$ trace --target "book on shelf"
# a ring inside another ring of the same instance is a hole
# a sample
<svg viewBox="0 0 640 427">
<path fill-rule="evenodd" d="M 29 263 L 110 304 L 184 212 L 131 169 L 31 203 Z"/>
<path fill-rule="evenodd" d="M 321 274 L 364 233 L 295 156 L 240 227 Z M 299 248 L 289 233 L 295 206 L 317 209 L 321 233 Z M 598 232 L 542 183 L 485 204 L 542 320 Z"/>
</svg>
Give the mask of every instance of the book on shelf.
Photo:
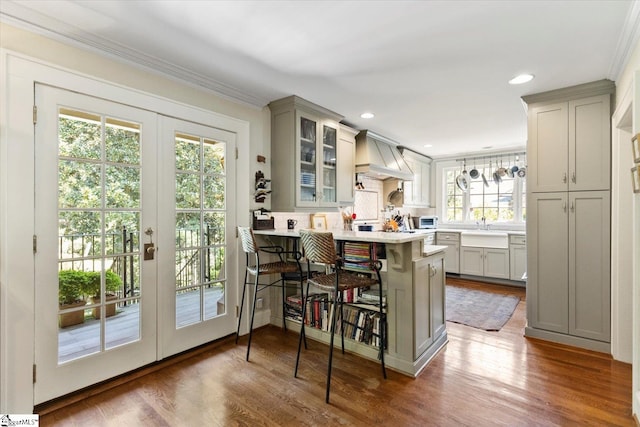
<svg viewBox="0 0 640 427">
<path fill-rule="evenodd" d="M 358 342 L 376 347 L 380 347 L 380 340 L 381 316 L 377 307 L 369 308 L 345 304 L 342 311 L 345 320 L 341 322 L 341 312 L 338 307 L 336 311 L 336 334 L 340 334 L 344 326 L 344 336 Z M 331 326 L 334 302 L 330 300 L 328 293 L 309 294 L 307 300 L 305 318 L 305 326 L 328 332 Z M 287 298 L 285 313 L 287 319 L 302 322 L 302 299 L 300 295 L 292 295 Z"/>
</svg>

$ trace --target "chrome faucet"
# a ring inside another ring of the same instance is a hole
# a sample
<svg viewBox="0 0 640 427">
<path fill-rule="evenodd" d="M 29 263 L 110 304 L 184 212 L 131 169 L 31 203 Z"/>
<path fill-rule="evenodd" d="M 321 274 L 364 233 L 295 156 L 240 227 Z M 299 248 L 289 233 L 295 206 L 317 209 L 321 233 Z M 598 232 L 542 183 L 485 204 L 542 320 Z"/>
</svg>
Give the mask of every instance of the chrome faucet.
<svg viewBox="0 0 640 427">
<path fill-rule="evenodd" d="M 486 218 L 482 216 L 481 221 L 477 221 L 476 224 L 478 228 L 478 229 L 487 230 L 488 230 L 490 226 L 491 225 L 486 223 Z M 480 224 L 482 221 L 482 227 Z"/>
</svg>

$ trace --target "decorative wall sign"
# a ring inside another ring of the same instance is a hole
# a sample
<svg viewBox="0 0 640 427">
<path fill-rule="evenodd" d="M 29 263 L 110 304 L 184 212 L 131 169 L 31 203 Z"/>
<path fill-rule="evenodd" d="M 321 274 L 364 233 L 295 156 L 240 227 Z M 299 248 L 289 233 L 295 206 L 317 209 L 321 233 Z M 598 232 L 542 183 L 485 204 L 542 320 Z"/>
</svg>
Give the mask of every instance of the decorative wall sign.
<svg viewBox="0 0 640 427">
<path fill-rule="evenodd" d="M 636 134 L 631 140 L 632 144 L 633 157 L 634 163 L 640 163 L 640 134 Z"/>
<path fill-rule="evenodd" d="M 633 190 L 634 193 L 640 193 L 640 166 L 635 166 L 635 167 L 631 169 L 632 178 Z"/>
<path fill-rule="evenodd" d="M 326 230 L 327 230 L 327 219 L 325 214 L 312 214 L 311 217 L 311 225 L 313 229 L 321 231 Z"/>
</svg>

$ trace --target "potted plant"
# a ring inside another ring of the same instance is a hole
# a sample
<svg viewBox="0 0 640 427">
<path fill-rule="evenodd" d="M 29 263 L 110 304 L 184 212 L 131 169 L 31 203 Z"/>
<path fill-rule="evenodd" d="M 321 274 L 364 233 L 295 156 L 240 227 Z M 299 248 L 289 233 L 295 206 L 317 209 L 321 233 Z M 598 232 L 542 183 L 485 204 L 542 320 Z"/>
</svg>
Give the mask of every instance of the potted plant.
<svg viewBox="0 0 640 427">
<path fill-rule="evenodd" d="M 87 277 L 85 272 L 74 270 L 61 270 L 59 273 L 59 308 L 62 310 L 84 306 L 87 302 L 85 297 L 87 286 Z M 77 310 L 72 312 L 64 313 L 59 315 L 59 327 L 62 328 L 84 322 L 84 310 Z"/>
<path fill-rule="evenodd" d="M 105 300 L 108 301 L 117 299 L 116 292 L 122 287 L 122 280 L 116 273 L 111 270 L 107 270 L 105 274 Z M 90 293 L 92 296 L 92 302 L 95 304 L 100 304 L 101 300 L 100 289 L 100 281 L 101 277 L 100 272 L 89 272 Z M 105 314 L 107 318 L 116 314 L 116 303 L 105 304 Z M 93 314 L 96 319 L 101 318 L 101 308 L 96 306 L 93 310 Z"/>
</svg>

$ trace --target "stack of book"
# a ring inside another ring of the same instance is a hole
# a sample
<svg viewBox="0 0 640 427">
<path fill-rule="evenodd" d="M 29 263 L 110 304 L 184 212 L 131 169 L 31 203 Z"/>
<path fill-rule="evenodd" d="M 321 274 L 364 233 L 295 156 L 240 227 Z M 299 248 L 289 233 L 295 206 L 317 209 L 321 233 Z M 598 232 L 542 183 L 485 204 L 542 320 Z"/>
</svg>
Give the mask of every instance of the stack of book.
<svg viewBox="0 0 640 427">
<path fill-rule="evenodd" d="M 367 261 L 371 260 L 370 243 L 346 242 L 343 247 L 343 255 L 345 263 L 345 268 L 356 270 L 366 271 L 370 271 L 370 266 Z"/>
<path fill-rule="evenodd" d="M 289 319 L 294 320 L 298 322 L 302 322 L 302 298 L 300 294 L 293 295 L 287 296 L 285 303 L 285 316 Z"/>
<path fill-rule="evenodd" d="M 377 347 L 380 347 L 381 326 L 380 313 L 351 306 L 344 306 L 344 336 L 359 342 Z M 337 333 L 341 332 L 338 329 Z"/>
</svg>

